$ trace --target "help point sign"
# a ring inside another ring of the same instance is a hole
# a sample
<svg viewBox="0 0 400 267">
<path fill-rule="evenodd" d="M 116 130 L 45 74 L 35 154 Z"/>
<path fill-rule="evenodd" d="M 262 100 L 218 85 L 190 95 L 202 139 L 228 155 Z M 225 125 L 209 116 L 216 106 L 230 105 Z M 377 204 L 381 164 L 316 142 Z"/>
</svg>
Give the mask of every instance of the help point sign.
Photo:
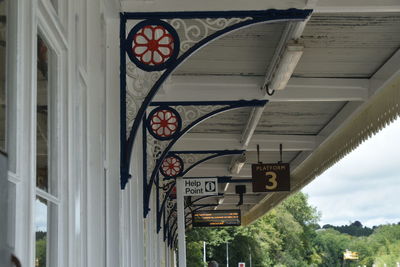
<svg viewBox="0 0 400 267">
<path fill-rule="evenodd" d="M 218 179 L 216 178 L 209 178 L 205 179 L 185 179 L 183 180 L 184 186 L 183 185 L 184 191 L 184 196 L 192 196 L 213 195 L 218 195 Z"/>
</svg>

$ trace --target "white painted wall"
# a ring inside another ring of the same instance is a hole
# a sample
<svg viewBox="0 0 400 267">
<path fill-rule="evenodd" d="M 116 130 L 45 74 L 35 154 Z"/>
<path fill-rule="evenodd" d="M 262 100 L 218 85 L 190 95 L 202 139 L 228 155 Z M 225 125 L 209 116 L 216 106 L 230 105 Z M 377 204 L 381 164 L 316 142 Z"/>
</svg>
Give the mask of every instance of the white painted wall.
<svg viewBox="0 0 400 267">
<path fill-rule="evenodd" d="M 57 54 L 58 60 L 58 85 L 60 92 L 59 126 L 60 136 L 60 184 L 62 191 L 60 198 L 58 267 L 109 267 L 122 266 L 127 267 L 166 266 L 167 262 L 164 251 L 168 250 L 162 240 L 162 231 L 156 235 L 156 211 L 155 194 L 152 195 L 151 210 L 147 219 L 143 219 L 142 153 L 141 142 L 137 140 L 132 161 L 132 177 L 126 189 L 121 192 L 119 182 L 119 21 L 116 2 L 112 1 L 74 0 L 62 1 L 58 15 L 47 0 L 14 0 L 13 4 L 15 13 L 15 47 L 11 48 L 10 57 L 15 57 L 14 65 L 10 63 L 13 91 L 10 106 L 10 115 L 13 119 L 10 127 L 11 136 L 16 136 L 11 141 L 13 148 L 11 152 L 15 165 L 8 174 L 9 187 L 12 191 L 9 204 L 10 210 L 9 246 L 21 260 L 22 266 L 34 267 L 35 249 L 34 235 L 35 159 L 36 121 L 35 116 L 36 102 L 36 35 L 39 28 Z M 137 139 L 141 140 L 140 130 Z M 0 203 L 4 204 L 4 198 Z"/>
</svg>

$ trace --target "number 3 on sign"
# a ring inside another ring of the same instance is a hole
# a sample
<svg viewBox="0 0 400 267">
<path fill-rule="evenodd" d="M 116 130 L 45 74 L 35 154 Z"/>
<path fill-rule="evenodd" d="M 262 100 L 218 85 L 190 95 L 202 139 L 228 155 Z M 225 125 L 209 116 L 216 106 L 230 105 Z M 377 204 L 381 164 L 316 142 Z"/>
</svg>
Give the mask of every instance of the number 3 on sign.
<svg viewBox="0 0 400 267">
<path fill-rule="evenodd" d="M 271 190 L 276 189 L 278 184 L 276 179 L 277 177 L 277 176 L 275 172 L 266 172 L 266 176 L 270 178 L 266 178 L 268 179 L 268 182 L 272 185 L 268 185 L 268 184 L 264 187 L 268 190 Z"/>
</svg>

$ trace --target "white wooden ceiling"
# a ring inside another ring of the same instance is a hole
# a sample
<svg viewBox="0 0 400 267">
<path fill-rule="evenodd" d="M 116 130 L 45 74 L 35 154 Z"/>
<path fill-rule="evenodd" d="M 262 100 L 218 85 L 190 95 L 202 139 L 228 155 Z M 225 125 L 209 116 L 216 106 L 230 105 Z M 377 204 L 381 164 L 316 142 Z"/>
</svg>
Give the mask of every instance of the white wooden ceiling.
<svg viewBox="0 0 400 267">
<path fill-rule="evenodd" d="M 240 30 L 225 36 L 217 40 L 203 48 L 182 65 L 175 71 L 176 75 L 246 75 L 264 76 L 267 68 L 272 58 L 286 23 L 274 23 L 272 24 L 262 24 Z"/>
<path fill-rule="evenodd" d="M 354 13 L 338 14 L 317 14 L 313 15 L 303 33 L 302 38 L 306 48 L 303 56 L 294 73 L 294 77 L 332 77 L 336 78 L 340 77 L 351 78 L 370 78 L 377 70 L 381 66 L 388 60 L 399 47 L 400 39 L 400 13 Z"/>
</svg>

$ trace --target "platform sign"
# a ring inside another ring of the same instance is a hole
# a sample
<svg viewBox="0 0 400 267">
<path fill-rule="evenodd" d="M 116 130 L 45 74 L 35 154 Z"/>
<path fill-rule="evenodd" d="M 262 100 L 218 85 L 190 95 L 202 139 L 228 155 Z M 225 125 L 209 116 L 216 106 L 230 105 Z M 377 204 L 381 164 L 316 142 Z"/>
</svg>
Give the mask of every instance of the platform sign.
<svg viewBox="0 0 400 267">
<path fill-rule="evenodd" d="M 241 214 L 240 210 L 209 210 L 207 211 L 197 211 L 192 213 L 192 219 L 193 227 L 212 227 L 233 226 L 241 226 Z"/>
<path fill-rule="evenodd" d="M 238 265 L 238 267 L 245 267 L 245 263 L 243 262 L 239 262 Z"/>
<path fill-rule="evenodd" d="M 252 164 L 253 191 L 254 192 L 269 192 L 286 191 L 290 191 L 290 167 L 288 163 L 277 163 L 275 164 Z"/>
<path fill-rule="evenodd" d="M 216 178 L 208 178 L 206 179 L 185 179 L 183 180 L 184 196 L 194 196 L 213 195 L 218 195 L 218 179 Z"/>
</svg>

